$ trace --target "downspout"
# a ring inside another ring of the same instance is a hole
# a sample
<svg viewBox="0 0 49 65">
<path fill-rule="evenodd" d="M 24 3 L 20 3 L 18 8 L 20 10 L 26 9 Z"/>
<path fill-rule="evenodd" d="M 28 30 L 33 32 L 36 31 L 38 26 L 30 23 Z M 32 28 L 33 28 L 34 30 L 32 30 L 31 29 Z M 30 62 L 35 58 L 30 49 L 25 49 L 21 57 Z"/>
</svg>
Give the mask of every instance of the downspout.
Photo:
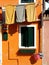
<svg viewBox="0 0 49 65">
<path fill-rule="evenodd" d="M 43 44 L 43 40 L 42 42 L 43 38 L 43 28 L 42 30 L 43 24 L 43 0 L 41 3 L 41 13 L 42 11 L 41 16 L 41 20 L 39 24 L 39 38 L 40 36 L 39 45 L 39 52 L 40 58 L 43 58 L 43 48 L 42 50 Z"/>
</svg>

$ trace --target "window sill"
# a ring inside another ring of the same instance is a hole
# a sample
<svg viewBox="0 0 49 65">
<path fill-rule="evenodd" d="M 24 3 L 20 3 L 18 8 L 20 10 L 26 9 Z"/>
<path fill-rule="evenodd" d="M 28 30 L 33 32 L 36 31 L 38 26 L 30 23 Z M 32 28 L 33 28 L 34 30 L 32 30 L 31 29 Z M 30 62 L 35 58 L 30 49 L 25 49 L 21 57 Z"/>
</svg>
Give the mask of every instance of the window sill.
<svg viewBox="0 0 49 65">
<path fill-rule="evenodd" d="M 19 3 L 19 5 L 28 5 L 35 4 L 35 2 L 31 2 L 33 3 Z"/>
<path fill-rule="evenodd" d="M 25 49 L 23 50 L 30 49 L 36 49 L 36 47 L 19 47 L 19 49 Z"/>
</svg>

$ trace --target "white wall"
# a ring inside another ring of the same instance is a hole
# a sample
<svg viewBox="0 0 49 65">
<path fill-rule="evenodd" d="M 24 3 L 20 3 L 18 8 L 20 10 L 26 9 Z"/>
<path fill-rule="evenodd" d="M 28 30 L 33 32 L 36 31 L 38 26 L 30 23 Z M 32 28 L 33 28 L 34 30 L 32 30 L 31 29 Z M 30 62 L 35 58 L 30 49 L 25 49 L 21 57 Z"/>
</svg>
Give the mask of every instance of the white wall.
<svg viewBox="0 0 49 65">
<path fill-rule="evenodd" d="M 0 30 L 0 65 L 2 64 L 2 36 L 1 27 Z"/>
</svg>

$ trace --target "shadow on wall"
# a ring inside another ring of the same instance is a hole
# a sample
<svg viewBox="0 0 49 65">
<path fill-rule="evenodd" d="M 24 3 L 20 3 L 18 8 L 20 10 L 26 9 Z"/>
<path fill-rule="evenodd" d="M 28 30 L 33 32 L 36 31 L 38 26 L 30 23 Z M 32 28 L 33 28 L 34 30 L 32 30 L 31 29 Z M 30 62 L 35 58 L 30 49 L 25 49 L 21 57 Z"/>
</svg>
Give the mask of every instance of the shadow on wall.
<svg viewBox="0 0 49 65">
<path fill-rule="evenodd" d="M 17 32 L 18 30 L 17 29 L 18 25 L 16 23 L 14 24 L 9 25 L 9 32 L 7 32 L 11 35 Z"/>
<path fill-rule="evenodd" d="M 36 50 L 35 49 L 33 50 L 27 50 L 21 49 L 23 50 L 19 50 L 16 54 L 18 56 L 30 56 L 34 53 L 35 53 Z"/>
<path fill-rule="evenodd" d="M 26 51 L 22 50 L 20 50 L 16 53 L 18 57 L 19 56 L 24 56 L 22 57 L 26 56 L 30 56 L 31 57 L 27 60 L 29 60 L 31 64 L 35 64 L 38 60 L 40 58 L 38 54 L 35 54 L 35 50 L 24 50 Z"/>
<path fill-rule="evenodd" d="M 22 49 L 24 50 L 20 50 L 15 54 L 18 56 L 24 56 L 22 57 L 26 56 L 30 56 L 31 57 L 27 60 L 29 60 L 31 64 L 34 64 L 38 61 L 34 59 L 35 48 L 34 50 L 26 50 Z"/>
<path fill-rule="evenodd" d="M 40 21 L 38 22 L 39 21 L 35 22 L 31 22 L 29 23 L 25 21 L 26 22 L 18 23 L 17 23 L 9 25 L 9 31 L 8 29 L 9 32 L 8 33 L 12 35 L 13 34 L 17 32 L 21 33 L 19 31 L 19 26 L 22 25 L 26 25 L 35 24 L 39 24 L 38 29 L 41 28 L 41 22 Z"/>
<path fill-rule="evenodd" d="M 0 21 L 2 21 L 2 14 L 0 14 Z"/>
<path fill-rule="evenodd" d="M 39 28 L 42 28 L 42 13 L 40 13 L 40 16 L 39 14 L 38 19 L 40 19 L 39 24 Z"/>
</svg>

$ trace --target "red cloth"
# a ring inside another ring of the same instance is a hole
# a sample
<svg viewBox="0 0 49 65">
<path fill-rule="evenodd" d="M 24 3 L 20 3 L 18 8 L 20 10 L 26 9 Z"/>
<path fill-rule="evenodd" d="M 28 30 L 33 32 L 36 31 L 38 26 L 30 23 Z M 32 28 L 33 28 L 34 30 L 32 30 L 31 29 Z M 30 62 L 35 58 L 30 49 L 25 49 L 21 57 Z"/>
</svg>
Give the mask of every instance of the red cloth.
<svg viewBox="0 0 49 65">
<path fill-rule="evenodd" d="M 40 55 L 38 54 L 33 54 L 30 59 L 30 61 L 32 64 L 36 63 L 39 58 L 40 60 Z"/>
<path fill-rule="evenodd" d="M 38 54 L 33 54 L 33 57 L 36 62 L 38 59 L 40 59 L 40 55 Z"/>
</svg>

